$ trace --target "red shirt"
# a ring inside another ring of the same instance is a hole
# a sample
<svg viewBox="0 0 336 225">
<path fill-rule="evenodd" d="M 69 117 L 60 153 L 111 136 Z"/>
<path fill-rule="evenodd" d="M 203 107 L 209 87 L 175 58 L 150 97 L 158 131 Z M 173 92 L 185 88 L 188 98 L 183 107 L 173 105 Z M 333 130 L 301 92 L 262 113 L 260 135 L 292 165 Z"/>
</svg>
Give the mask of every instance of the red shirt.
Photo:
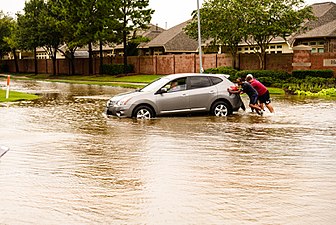
<svg viewBox="0 0 336 225">
<path fill-rule="evenodd" d="M 259 96 L 261 96 L 267 92 L 267 88 L 261 83 L 258 80 L 254 79 L 251 82 L 251 84 L 256 91 L 257 91 Z"/>
</svg>

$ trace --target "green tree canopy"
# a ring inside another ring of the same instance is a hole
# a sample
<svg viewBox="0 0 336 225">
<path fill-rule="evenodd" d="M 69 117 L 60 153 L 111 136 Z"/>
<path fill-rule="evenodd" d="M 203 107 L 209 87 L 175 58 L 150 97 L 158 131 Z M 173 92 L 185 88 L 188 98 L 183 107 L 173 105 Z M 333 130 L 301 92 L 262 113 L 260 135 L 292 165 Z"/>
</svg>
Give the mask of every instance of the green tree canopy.
<svg viewBox="0 0 336 225">
<path fill-rule="evenodd" d="M 11 27 L 13 26 L 13 22 L 14 22 L 12 18 L 6 15 L 1 11 L 0 12 L 0 59 L 2 58 L 4 54 L 10 52 L 11 48 L 11 47 L 7 40 L 6 40 L 11 34 Z"/>
<path fill-rule="evenodd" d="M 260 51 L 256 51 L 260 62 L 260 68 L 265 69 L 265 54 L 267 46 L 274 38 L 279 37 L 285 38 L 302 28 L 304 22 L 313 18 L 311 8 L 304 5 L 304 0 L 214 0 L 206 0 L 200 12 L 201 16 L 202 39 L 212 40 L 215 44 L 223 45 L 228 48 L 234 59 L 233 66 L 235 65 L 235 59 L 237 54 L 238 44 L 243 41 L 252 46 L 258 46 Z M 194 11 L 193 19 L 186 28 L 187 34 L 196 39 L 197 35 L 197 15 Z"/>
<path fill-rule="evenodd" d="M 124 53 L 124 70 L 126 74 L 127 62 L 127 38 L 131 31 L 138 29 L 146 29 L 150 23 L 151 17 L 155 10 L 148 9 L 149 4 L 149 0 L 118 0 L 120 6 L 117 18 L 118 18 L 121 25 L 121 30 L 123 39 Z"/>
</svg>

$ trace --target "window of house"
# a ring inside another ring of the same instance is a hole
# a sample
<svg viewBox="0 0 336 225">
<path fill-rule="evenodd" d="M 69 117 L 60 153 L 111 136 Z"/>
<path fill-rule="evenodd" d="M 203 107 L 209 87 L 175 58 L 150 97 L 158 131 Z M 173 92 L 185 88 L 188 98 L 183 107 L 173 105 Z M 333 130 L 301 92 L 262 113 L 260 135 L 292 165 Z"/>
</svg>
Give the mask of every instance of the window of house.
<svg viewBox="0 0 336 225">
<path fill-rule="evenodd" d="M 250 47 L 250 50 L 253 51 L 254 51 L 254 47 Z"/>
<path fill-rule="evenodd" d="M 326 43 L 323 41 L 321 41 L 317 43 L 320 45 L 324 45 Z"/>
<path fill-rule="evenodd" d="M 280 54 L 282 53 L 282 51 L 278 51 L 275 53 Z"/>
<path fill-rule="evenodd" d="M 308 45 L 308 42 L 303 42 L 302 45 Z"/>
<path fill-rule="evenodd" d="M 277 45 L 277 49 L 281 49 L 282 47 L 282 45 Z"/>
<path fill-rule="evenodd" d="M 272 49 L 275 49 L 275 46 L 273 45 L 269 47 Z"/>
<path fill-rule="evenodd" d="M 316 44 L 316 42 L 310 42 L 311 47 L 312 46 L 315 46 Z"/>
<path fill-rule="evenodd" d="M 324 53 L 324 48 L 318 48 L 318 53 Z"/>
<path fill-rule="evenodd" d="M 241 51 L 242 49 L 243 48 L 238 48 L 238 51 Z"/>
<path fill-rule="evenodd" d="M 316 48 L 312 48 L 311 52 L 313 53 L 317 53 L 317 49 Z"/>
<path fill-rule="evenodd" d="M 247 47 L 243 50 L 248 51 L 249 49 Z"/>
</svg>

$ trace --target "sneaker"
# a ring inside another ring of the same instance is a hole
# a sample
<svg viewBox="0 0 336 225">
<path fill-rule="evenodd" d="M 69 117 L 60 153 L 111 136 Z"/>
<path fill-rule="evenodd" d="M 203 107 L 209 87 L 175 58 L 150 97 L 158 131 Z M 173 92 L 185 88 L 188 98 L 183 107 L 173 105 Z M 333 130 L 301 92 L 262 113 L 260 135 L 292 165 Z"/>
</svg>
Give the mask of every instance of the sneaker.
<svg viewBox="0 0 336 225">
<path fill-rule="evenodd" d="M 261 110 L 256 110 L 257 114 L 261 116 L 263 115 L 263 111 Z"/>
</svg>

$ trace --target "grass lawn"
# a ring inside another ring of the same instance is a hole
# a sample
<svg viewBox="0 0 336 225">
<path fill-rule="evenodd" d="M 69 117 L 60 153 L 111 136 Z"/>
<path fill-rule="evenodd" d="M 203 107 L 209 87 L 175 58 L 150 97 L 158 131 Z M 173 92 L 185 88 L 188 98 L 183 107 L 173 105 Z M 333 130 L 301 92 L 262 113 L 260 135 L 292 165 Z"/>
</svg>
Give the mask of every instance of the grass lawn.
<svg viewBox="0 0 336 225">
<path fill-rule="evenodd" d="M 140 88 L 149 83 L 163 76 L 161 75 L 138 75 L 120 76 L 98 75 L 90 75 L 82 76 L 76 75 L 72 76 L 68 75 L 59 75 L 55 76 L 44 74 L 40 74 L 36 75 L 32 74 L 26 74 L 24 75 L 12 75 L 11 77 L 14 79 L 22 79 L 43 80 L 53 82 L 73 83 L 80 84 L 102 85 L 111 86 L 116 86 L 130 88 Z"/>
<path fill-rule="evenodd" d="M 0 90 L 0 102 L 11 102 L 23 100 L 31 100 L 38 99 L 39 97 L 39 96 L 31 94 L 24 93 L 20 92 L 10 91 L 8 100 L 7 98 L 6 100 L 6 90 Z"/>
<path fill-rule="evenodd" d="M 149 83 L 165 75 L 138 75 L 120 76 L 98 75 L 88 75 L 84 76 L 80 75 L 76 75 L 72 76 L 68 75 L 60 75 L 54 76 L 46 74 L 37 74 L 39 75 L 31 74 L 26 74 L 22 75 L 12 75 L 11 77 L 15 79 L 22 79 L 43 80 L 53 82 L 73 83 L 78 84 L 100 85 L 111 86 L 116 86 L 128 88 L 140 88 Z M 283 95 L 286 93 L 280 88 L 268 88 L 270 93 L 276 95 Z"/>
<path fill-rule="evenodd" d="M 270 94 L 279 95 L 285 95 L 285 91 L 284 90 L 280 88 L 268 87 L 269 92 Z"/>
</svg>

